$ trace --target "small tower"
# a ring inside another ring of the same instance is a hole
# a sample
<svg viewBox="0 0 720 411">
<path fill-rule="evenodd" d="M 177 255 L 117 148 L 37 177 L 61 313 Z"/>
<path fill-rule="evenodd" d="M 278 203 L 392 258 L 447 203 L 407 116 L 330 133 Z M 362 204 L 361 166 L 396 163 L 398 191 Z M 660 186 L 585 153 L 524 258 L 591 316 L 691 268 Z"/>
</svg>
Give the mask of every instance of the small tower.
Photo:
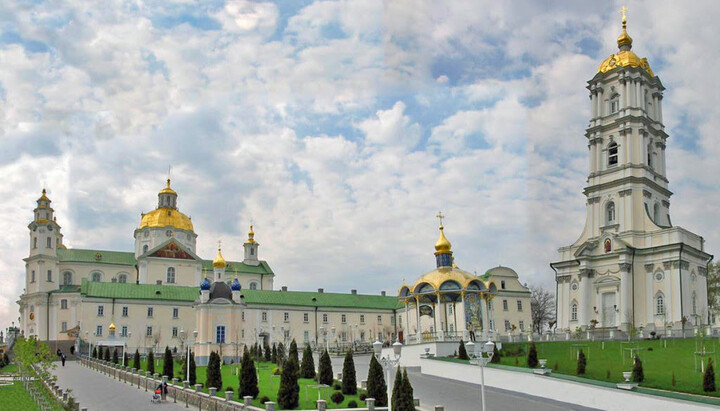
<svg viewBox="0 0 720 411">
<path fill-rule="evenodd" d="M 158 193 L 158 208 L 166 208 L 177 209 L 177 193 L 171 188 L 170 183 L 171 181 L 168 177 L 166 187 Z"/>
<path fill-rule="evenodd" d="M 223 281 L 223 278 L 227 264 L 221 253 L 221 248 L 219 243 L 218 246 L 218 251 L 216 256 L 213 261 L 214 273 L 214 282 L 219 282 Z"/>
<path fill-rule="evenodd" d="M 451 244 L 444 235 L 444 228 L 442 222 L 444 217 L 440 211 L 437 216 L 440 220 L 440 224 L 439 228 L 440 232 L 440 236 L 435 245 L 436 252 L 434 254 L 436 257 L 436 262 L 437 268 L 451 268 L 453 264 L 453 260 L 451 248 Z"/>
<path fill-rule="evenodd" d="M 244 244 L 244 258 L 243 263 L 247 265 L 258 266 L 260 263 L 258 259 L 258 248 L 259 244 L 254 239 L 254 234 L 253 227 L 251 224 L 248 234 L 248 240 Z"/>
<path fill-rule="evenodd" d="M 55 220 L 54 211 L 50 205 L 51 201 L 47 196 L 46 190 L 43 188 L 41 197 L 37 201 L 37 205 L 34 211 L 33 219 L 28 226 L 30 239 L 29 255 L 26 259 L 26 289 L 28 294 L 39 292 L 45 292 L 58 289 L 61 282 L 57 252 L 57 248 L 62 248 L 62 235 L 60 231 L 60 227 Z"/>
</svg>

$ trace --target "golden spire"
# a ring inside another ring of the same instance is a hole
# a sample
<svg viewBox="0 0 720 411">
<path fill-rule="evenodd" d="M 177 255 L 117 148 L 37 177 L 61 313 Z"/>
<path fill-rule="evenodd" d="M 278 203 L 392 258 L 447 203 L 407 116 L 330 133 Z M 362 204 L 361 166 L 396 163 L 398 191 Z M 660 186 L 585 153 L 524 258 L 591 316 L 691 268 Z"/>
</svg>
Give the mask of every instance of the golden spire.
<svg viewBox="0 0 720 411">
<path fill-rule="evenodd" d="M 166 181 L 166 188 L 162 189 L 159 194 L 170 194 L 177 195 L 177 194 L 171 187 L 171 181 L 169 177 Z"/>
<path fill-rule="evenodd" d="M 114 322 L 111 322 L 110 327 L 109 325 L 109 329 L 111 332 L 115 331 L 116 327 L 114 324 Z"/>
<path fill-rule="evenodd" d="M 626 28 L 627 24 L 626 13 L 627 9 L 624 5 L 621 9 L 622 19 L 622 31 L 621 35 L 617 38 L 618 47 L 622 50 L 629 50 L 632 46 L 632 39 L 627 33 Z"/>
<path fill-rule="evenodd" d="M 437 217 L 440 221 L 440 227 L 439 225 L 440 234 L 439 238 L 435 245 L 436 253 L 434 254 L 452 254 L 451 249 L 451 243 L 447 239 L 444 234 L 444 228 L 442 222 L 444 215 L 439 211 Z"/>
<path fill-rule="evenodd" d="M 42 194 L 38 201 L 46 201 L 50 202 L 50 200 L 46 195 L 46 190 L 44 187 L 42 190 Z"/>
<path fill-rule="evenodd" d="M 221 253 L 221 243 L 222 242 L 218 241 L 218 252 L 214 260 L 213 261 L 213 267 L 216 268 L 225 268 L 227 264 Z"/>
<path fill-rule="evenodd" d="M 248 238 L 247 243 L 253 244 L 254 242 L 255 244 L 253 226 L 251 223 L 250 227 L 250 231 L 248 233 Z"/>
</svg>

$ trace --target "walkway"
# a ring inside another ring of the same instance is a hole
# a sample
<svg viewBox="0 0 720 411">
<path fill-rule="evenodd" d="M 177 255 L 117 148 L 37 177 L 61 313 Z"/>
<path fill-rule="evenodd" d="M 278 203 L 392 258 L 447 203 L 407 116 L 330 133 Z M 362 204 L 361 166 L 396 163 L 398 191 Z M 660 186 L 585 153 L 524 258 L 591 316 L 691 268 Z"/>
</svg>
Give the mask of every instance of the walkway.
<svg viewBox="0 0 720 411">
<path fill-rule="evenodd" d="M 90 411 L 124 411 L 130 409 L 134 411 L 145 410 L 185 410 L 184 405 L 173 403 L 169 396 L 169 402 L 161 404 L 150 404 L 151 393 L 114 379 L 94 370 L 82 366 L 79 361 L 68 361 L 64 367 L 57 361 L 57 367 L 53 372 L 58 378 L 58 383 L 63 390 L 72 389 L 72 394 L 80 404 L 81 408 L 86 408 Z"/>
</svg>

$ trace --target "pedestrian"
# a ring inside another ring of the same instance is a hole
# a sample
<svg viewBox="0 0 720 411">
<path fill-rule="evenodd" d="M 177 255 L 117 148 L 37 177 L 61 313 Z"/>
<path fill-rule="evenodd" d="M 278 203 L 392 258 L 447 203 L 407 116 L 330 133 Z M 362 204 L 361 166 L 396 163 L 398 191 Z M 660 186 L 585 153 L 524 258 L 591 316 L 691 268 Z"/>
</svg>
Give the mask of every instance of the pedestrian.
<svg viewBox="0 0 720 411">
<path fill-rule="evenodd" d="M 62 354 L 62 352 L 60 348 L 58 348 L 56 352 L 56 353 L 59 358 Z"/>
<path fill-rule="evenodd" d="M 66 357 L 65 355 L 61 353 L 60 356 L 61 354 L 61 360 L 63 368 L 65 365 Z"/>
<path fill-rule="evenodd" d="M 160 393 L 162 402 L 166 400 L 166 396 L 168 391 L 167 387 L 167 383 L 168 382 L 162 381 L 158 386 L 156 389 L 156 393 L 159 389 Z"/>
<path fill-rule="evenodd" d="M 70 347 L 70 351 L 71 355 L 74 355 L 75 350 L 75 346 L 74 345 Z"/>
</svg>

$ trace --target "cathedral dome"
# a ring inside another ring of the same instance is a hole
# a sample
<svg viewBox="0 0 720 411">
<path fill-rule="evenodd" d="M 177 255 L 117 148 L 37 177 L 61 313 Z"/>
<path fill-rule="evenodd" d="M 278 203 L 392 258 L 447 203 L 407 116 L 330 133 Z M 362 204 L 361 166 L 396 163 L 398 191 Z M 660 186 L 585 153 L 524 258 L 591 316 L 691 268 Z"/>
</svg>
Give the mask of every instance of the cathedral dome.
<svg viewBox="0 0 720 411">
<path fill-rule="evenodd" d="M 235 278 L 232 283 L 231 286 L 231 290 L 234 291 L 240 291 L 242 287 L 237 278 Z"/>
<path fill-rule="evenodd" d="M 232 291 L 229 285 L 221 281 L 217 281 L 212 283 L 209 294 L 209 301 L 211 301 L 218 298 L 222 298 L 227 299 L 232 301 Z"/>
<path fill-rule="evenodd" d="M 203 290 L 208 290 L 211 288 L 211 284 L 208 278 L 206 276 L 201 283 L 200 285 L 200 289 Z"/>
<path fill-rule="evenodd" d="M 153 228 L 170 226 L 175 228 L 194 232 L 192 221 L 189 217 L 175 209 L 169 208 L 159 208 L 150 212 L 142 214 L 141 225 L 137 228 L 140 229 L 147 227 Z"/>
<path fill-rule="evenodd" d="M 220 249 L 218 249 L 218 253 L 213 261 L 213 267 L 216 268 L 224 268 L 228 265 L 227 264 L 221 253 Z"/>
<path fill-rule="evenodd" d="M 605 73 L 619 67 L 627 67 L 640 68 L 644 70 L 653 78 L 654 74 L 648 63 L 647 58 L 641 58 L 631 51 L 633 39 L 628 34 L 626 28 L 627 24 L 624 10 L 623 8 L 622 27 L 622 32 L 617 41 L 619 50 L 617 54 L 612 54 L 602 62 L 598 69 L 598 73 Z"/>
</svg>

